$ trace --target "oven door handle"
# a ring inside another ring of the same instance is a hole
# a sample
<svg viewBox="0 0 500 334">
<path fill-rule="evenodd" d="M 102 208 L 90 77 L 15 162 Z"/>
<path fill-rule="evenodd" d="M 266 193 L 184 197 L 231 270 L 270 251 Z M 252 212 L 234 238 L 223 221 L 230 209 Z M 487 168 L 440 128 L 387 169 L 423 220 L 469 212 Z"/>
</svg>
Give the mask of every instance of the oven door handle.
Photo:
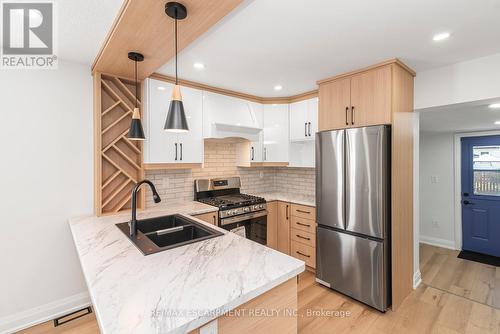
<svg viewBox="0 0 500 334">
<path fill-rule="evenodd" d="M 240 215 L 221 219 L 220 226 L 222 226 L 247 220 L 260 217 L 267 216 L 267 210 L 261 210 L 263 211 L 259 211 Z"/>
</svg>

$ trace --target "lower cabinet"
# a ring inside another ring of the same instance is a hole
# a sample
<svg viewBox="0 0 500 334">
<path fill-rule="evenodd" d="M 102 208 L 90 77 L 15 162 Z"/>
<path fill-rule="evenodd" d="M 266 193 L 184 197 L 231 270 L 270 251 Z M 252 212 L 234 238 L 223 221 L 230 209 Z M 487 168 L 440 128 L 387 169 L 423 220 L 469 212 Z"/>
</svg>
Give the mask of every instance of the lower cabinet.
<svg viewBox="0 0 500 334">
<path fill-rule="evenodd" d="M 282 202 L 278 202 L 277 225 L 277 245 L 276 250 L 286 254 L 290 255 L 290 211 L 291 205 L 287 202 Z"/>
<path fill-rule="evenodd" d="M 315 248 L 297 241 L 296 240 L 292 240 L 291 247 L 291 253 L 290 255 L 305 262 L 307 266 L 312 268 L 315 269 L 316 267 L 316 257 Z"/>
<path fill-rule="evenodd" d="M 277 249 L 277 236 L 278 230 L 277 232 L 278 212 L 278 201 L 267 202 L 267 246 L 274 249 Z"/>
<path fill-rule="evenodd" d="M 216 211 L 207 213 L 203 214 L 195 215 L 193 216 L 208 223 L 215 225 L 217 225 L 218 212 Z"/>
</svg>

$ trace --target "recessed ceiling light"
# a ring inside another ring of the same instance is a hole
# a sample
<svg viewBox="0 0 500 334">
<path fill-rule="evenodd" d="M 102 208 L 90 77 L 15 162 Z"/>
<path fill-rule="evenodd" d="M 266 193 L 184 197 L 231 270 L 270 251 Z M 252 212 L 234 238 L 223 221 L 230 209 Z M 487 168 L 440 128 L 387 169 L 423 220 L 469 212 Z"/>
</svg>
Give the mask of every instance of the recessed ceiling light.
<svg viewBox="0 0 500 334">
<path fill-rule="evenodd" d="M 282 90 L 283 87 L 280 85 L 276 85 L 272 88 L 276 91 L 278 91 Z"/>
<path fill-rule="evenodd" d="M 496 109 L 500 109 L 500 103 L 493 103 L 495 104 L 491 104 L 490 103 L 489 108 Z"/>
<path fill-rule="evenodd" d="M 493 123 L 496 125 L 500 125 L 500 121 L 497 121 Z"/>
<path fill-rule="evenodd" d="M 163 90 L 167 89 L 163 86 L 160 86 L 156 88 L 159 90 Z"/>
<path fill-rule="evenodd" d="M 448 39 L 450 37 L 450 33 L 448 32 L 444 32 L 437 34 L 433 36 L 433 40 L 436 41 L 440 41 Z"/>
<path fill-rule="evenodd" d="M 206 66 L 202 63 L 196 62 L 198 63 L 194 63 L 193 66 L 195 69 L 204 69 L 205 67 Z"/>
</svg>

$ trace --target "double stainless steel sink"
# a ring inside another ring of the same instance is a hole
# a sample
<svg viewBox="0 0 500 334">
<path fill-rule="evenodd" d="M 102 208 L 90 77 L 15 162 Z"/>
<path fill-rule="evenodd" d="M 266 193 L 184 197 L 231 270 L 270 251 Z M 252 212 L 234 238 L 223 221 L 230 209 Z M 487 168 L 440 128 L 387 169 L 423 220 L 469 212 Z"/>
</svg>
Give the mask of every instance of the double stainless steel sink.
<svg viewBox="0 0 500 334">
<path fill-rule="evenodd" d="M 224 234 L 217 230 L 211 228 L 194 220 L 184 216 L 178 214 L 141 220 L 137 222 L 137 234 L 133 236 L 130 235 L 130 229 L 129 222 L 120 223 L 116 225 L 132 242 L 144 255 L 147 255 L 205 240 L 222 235 Z"/>
</svg>

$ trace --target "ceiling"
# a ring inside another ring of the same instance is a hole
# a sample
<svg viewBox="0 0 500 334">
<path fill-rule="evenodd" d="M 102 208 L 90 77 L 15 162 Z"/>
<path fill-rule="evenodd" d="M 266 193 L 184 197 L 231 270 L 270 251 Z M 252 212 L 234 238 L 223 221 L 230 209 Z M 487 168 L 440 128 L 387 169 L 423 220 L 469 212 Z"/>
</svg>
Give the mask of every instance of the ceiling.
<svg viewBox="0 0 500 334">
<path fill-rule="evenodd" d="M 57 19 L 58 28 L 56 29 L 58 42 L 58 55 L 59 59 L 67 60 L 90 65 L 96 56 L 121 7 L 123 0 L 88 0 L 82 1 L 70 0 L 56 1 Z"/>
<path fill-rule="evenodd" d="M 179 66 L 179 76 L 184 79 L 263 97 L 288 96 L 316 89 L 315 81 L 321 79 L 388 59 L 398 57 L 418 72 L 428 69 L 500 52 L 500 0 L 338 0 L 247 0 L 240 6 L 180 53 Z M 437 42 L 432 41 L 433 35 L 445 31 L 451 32 L 451 37 L 447 41 Z M 160 74 L 173 75 L 173 61 L 158 69 Z M 205 63 L 205 69 L 197 70 L 192 67 L 195 62 Z M 273 91 L 274 85 L 283 85 L 282 91 Z"/>
<path fill-rule="evenodd" d="M 433 108 L 425 109 L 420 112 L 420 132 L 462 132 L 488 130 L 500 130 L 500 125 L 493 124 L 497 121 L 500 121 L 500 109 L 494 109 L 487 107 L 493 103 L 500 103 L 500 97 L 497 99 L 485 100 Z"/>
</svg>

